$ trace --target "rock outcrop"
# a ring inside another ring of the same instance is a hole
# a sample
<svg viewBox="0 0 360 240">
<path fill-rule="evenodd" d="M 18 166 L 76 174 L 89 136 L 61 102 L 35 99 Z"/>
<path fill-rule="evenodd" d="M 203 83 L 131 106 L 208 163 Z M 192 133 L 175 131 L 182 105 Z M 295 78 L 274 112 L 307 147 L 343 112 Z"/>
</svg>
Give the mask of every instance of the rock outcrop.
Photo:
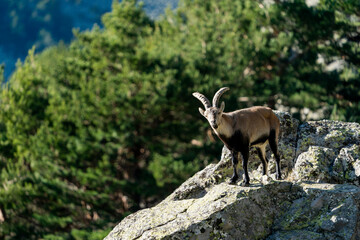
<svg viewBox="0 0 360 240">
<path fill-rule="evenodd" d="M 205 239 L 267 239 L 271 240 L 290 239 L 343 239 L 360 240 L 360 234 L 360 135 L 360 125 L 356 123 L 349 123 L 330 121 L 307 122 L 299 126 L 299 122 L 286 113 L 276 112 L 281 122 L 281 137 L 279 143 L 279 150 L 282 157 L 282 172 L 286 178 L 281 181 L 273 181 L 274 163 L 270 151 L 266 152 L 270 160 L 269 176 L 261 176 L 261 166 L 260 161 L 255 154 L 251 154 L 250 177 L 250 187 L 242 187 L 238 185 L 231 185 L 227 183 L 232 173 L 229 151 L 224 147 L 219 164 L 211 164 L 185 182 L 169 196 L 155 207 L 139 211 L 127 217 L 116 226 L 105 239 L 110 240 L 120 239 L 124 240 L 131 239 Z"/>
<path fill-rule="evenodd" d="M 360 124 L 356 123 L 348 123 L 324 120 L 323 121 L 309 122 L 303 124 L 299 127 L 296 154 L 297 156 L 294 169 L 295 179 L 300 180 L 307 180 L 320 182 L 341 183 L 351 183 L 359 186 L 360 174 Z"/>
</svg>

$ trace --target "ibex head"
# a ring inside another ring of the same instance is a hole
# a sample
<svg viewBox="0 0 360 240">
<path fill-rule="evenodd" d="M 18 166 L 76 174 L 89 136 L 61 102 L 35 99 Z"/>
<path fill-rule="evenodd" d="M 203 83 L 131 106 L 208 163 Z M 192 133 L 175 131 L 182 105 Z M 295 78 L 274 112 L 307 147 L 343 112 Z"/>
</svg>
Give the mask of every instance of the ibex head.
<svg viewBox="0 0 360 240">
<path fill-rule="evenodd" d="M 230 89 L 227 87 L 223 87 L 216 92 L 213 98 L 212 105 L 212 107 L 210 101 L 202 94 L 198 92 L 194 92 L 192 95 L 198 99 L 204 105 L 205 109 L 199 108 L 199 112 L 207 119 L 213 129 L 217 129 L 221 121 L 221 116 L 223 112 L 225 107 L 225 103 L 223 101 L 221 104 L 220 108 L 217 107 L 219 100 L 223 93 L 224 93 Z"/>
</svg>

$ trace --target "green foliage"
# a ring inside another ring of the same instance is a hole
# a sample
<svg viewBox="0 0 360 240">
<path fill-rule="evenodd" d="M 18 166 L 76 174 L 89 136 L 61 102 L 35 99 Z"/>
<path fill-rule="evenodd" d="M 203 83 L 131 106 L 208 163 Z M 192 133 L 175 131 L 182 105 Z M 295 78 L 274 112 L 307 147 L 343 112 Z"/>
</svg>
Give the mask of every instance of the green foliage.
<svg viewBox="0 0 360 240">
<path fill-rule="evenodd" d="M 196 162 L 191 162 L 185 163 L 181 160 L 175 160 L 173 155 L 163 156 L 155 153 L 153 159 L 149 165 L 149 169 L 154 177 L 158 186 L 162 187 L 166 186 L 167 189 L 172 189 L 177 186 L 178 186 L 182 183 L 182 179 L 191 177 L 194 169 L 200 169 Z"/>
<path fill-rule="evenodd" d="M 2 216 L 0 239 L 102 239 L 122 217 L 140 208 L 151 206 L 204 166 L 218 158 L 221 146 L 219 141 L 214 142 L 206 120 L 201 117 L 197 109 L 200 103 L 190 95 L 194 91 L 200 91 L 210 97 L 219 87 L 228 86 L 232 89 L 224 98 L 227 112 L 254 104 L 275 106 L 280 99 L 283 105 L 300 110 L 305 107 L 314 110 L 325 107 L 327 116 L 335 119 L 360 121 L 359 88 L 359 62 L 356 21 L 350 20 L 358 16 L 357 3 L 339 3 L 324 1 L 311 8 L 302 1 L 287 1 L 277 4 L 264 5 L 261 1 L 202 1 L 184 0 L 176 11 L 168 11 L 160 20 L 152 21 L 134 0 L 114 1 L 112 11 L 103 16 L 104 29 L 95 26 L 91 31 L 75 32 L 76 39 L 68 47 L 61 44 L 35 55 L 33 48 L 24 63 L 19 63 L 16 71 L 10 81 L 1 91 L 0 136 L 0 166 L 1 170 L 0 209 Z M 342 60 L 341 66 L 333 69 L 328 64 Z M 248 97 L 249 102 L 240 102 L 238 97 Z"/>
</svg>

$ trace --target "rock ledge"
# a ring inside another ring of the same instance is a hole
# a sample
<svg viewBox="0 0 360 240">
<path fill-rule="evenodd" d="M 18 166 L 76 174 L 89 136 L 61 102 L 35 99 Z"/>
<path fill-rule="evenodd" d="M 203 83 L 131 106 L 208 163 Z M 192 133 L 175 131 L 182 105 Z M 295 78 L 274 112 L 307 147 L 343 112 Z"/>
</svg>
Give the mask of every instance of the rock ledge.
<svg viewBox="0 0 360 240">
<path fill-rule="evenodd" d="M 307 122 L 301 125 L 287 113 L 275 111 L 281 122 L 281 137 L 279 143 L 279 150 L 282 155 L 282 171 L 286 179 L 282 181 L 275 181 L 273 176 L 274 168 L 273 160 L 270 160 L 269 176 L 261 176 L 260 160 L 253 153 L 249 163 L 251 183 L 250 187 L 242 187 L 238 185 L 231 185 L 227 183 L 232 171 L 229 151 L 224 147 L 221 159 L 218 164 L 211 164 L 185 182 L 169 196 L 155 207 L 142 210 L 128 216 L 113 229 L 105 239 L 109 240 L 120 239 L 124 240 L 129 239 L 205 239 L 267 239 L 271 240 L 290 239 L 349 239 L 360 240 L 360 136 L 360 125 L 356 123 L 349 123 L 330 121 Z M 268 158 L 272 159 L 271 152 L 267 151 Z"/>
</svg>

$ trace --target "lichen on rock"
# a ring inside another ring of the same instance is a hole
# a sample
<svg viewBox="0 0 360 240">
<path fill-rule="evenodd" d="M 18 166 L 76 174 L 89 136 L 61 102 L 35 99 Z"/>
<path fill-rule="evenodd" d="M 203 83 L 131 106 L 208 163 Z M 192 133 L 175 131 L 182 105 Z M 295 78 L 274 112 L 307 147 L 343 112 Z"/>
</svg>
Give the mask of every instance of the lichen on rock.
<svg viewBox="0 0 360 240">
<path fill-rule="evenodd" d="M 303 124 L 299 127 L 297 144 L 296 149 L 295 167 L 293 171 L 293 179 L 300 181 L 309 180 L 322 182 L 341 183 L 350 183 L 360 185 L 360 159 L 359 155 L 360 149 L 360 124 L 356 123 L 348 123 L 336 121 L 322 120 L 324 121 L 308 122 Z"/>
<path fill-rule="evenodd" d="M 357 185 L 360 185 L 359 178 L 360 180 L 360 146 L 357 144 L 353 144 L 348 146 L 341 149 L 339 154 L 338 155 L 335 159 L 332 169 L 331 176 L 338 182 L 351 182 Z"/>
<path fill-rule="evenodd" d="M 298 156 L 294 169 L 294 173 L 297 179 L 308 181 L 312 181 L 325 182 L 329 180 L 330 176 L 330 167 L 331 163 L 335 157 L 334 153 L 331 149 L 323 147 L 315 146 L 310 146 L 308 151 L 304 152 Z"/>
</svg>

